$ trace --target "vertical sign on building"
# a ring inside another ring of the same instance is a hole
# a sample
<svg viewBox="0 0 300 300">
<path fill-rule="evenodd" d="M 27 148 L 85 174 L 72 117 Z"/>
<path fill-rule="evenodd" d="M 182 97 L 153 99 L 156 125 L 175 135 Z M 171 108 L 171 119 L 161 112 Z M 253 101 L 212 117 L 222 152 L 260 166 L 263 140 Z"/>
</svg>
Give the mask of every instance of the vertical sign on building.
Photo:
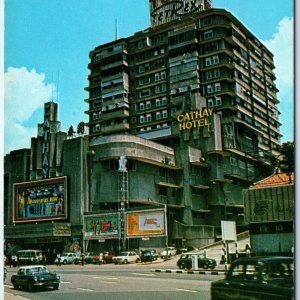
<svg viewBox="0 0 300 300">
<path fill-rule="evenodd" d="M 186 15 L 206 10 L 211 8 L 211 0 L 150 0 L 150 5 L 151 27 L 158 26 L 181 18 Z"/>
<path fill-rule="evenodd" d="M 42 165 L 43 177 L 44 179 L 49 178 L 49 158 L 50 140 L 50 128 L 48 119 L 45 116 L 43 127 L 43 136 L 42 155 Z"/>
</svg>

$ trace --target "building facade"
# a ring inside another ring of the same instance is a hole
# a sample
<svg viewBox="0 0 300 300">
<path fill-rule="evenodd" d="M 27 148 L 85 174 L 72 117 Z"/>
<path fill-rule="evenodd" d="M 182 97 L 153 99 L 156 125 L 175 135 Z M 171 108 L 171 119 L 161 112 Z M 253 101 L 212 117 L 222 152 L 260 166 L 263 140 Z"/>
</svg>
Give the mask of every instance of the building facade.
<svg viewBox="0 0 300 300">
<path fill-rule="evenodd" d="M 124 248 L 164 247 L 166 242 L 178 245 L 204 246 L 221 237 L 221 220 L 232 220 L 236 222 L 238 232 L 245 230 L 243 192 L 251 184 L 272 173 L 280 142 L 278 100 L 276 94 L 273 55 L 238 19 L 224 9 L 212 9 L 210 1 L 158 1 L 150 0 L 152 26 L 127 38 L 122 38 L 97 47 L 90 52 L 88 95 L 86 102 L 88 106 L 88 134 L 71 137 L 60 131 L 60 124 L 57 118 L 57 104 L 50 102 L 45 104 L 44 122 L 38 125 L 38 136 L 32 139 L 31 148 L 13 151 L 5 157 L 5 240 L 23 247 L 33 247 L 73 249 L 83 246 L 91 251 L 108 250 L 121 250 L 120 239 Z M 131 236 L 124 234 L 127 229 L 126 219 L 129 213 L 145 214 L 162 208 L 166 214 L 167 232 L 161 235 Z M 44 191 L 57 183 L 64 186 L 66 199 L 64 208 L 59 210 L 57 194 L 53 195 L 53 205 L 46 205 L 39 196 L 33 206 L 40 204 L 37 215 L 22 214 L 22 194 L 25 188 L 36 190 L 42 186 Z M 104 219 L 103 215 L 109 217 L 110 230 L 116 217 L 121 226 L 117 235 L 97 235 L 96 222 Z M 87 226 L 93 225 L 96 231 L 87 233 Z"/>
</svg>

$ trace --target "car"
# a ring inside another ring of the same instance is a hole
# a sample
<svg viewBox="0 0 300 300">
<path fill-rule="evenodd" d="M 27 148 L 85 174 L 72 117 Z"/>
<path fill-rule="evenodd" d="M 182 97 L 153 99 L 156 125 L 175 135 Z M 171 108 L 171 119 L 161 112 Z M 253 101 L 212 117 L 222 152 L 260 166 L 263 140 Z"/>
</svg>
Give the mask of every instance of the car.
<svg viewBox="0 0 300 300">
<path fill-rule="evenodd" d="M 191 246 L 188 246 L 178 249 L 177 254 L 181 254 L 183 253 L 195 251 L 200 251 L 195 247 Z"/>
<path fill-rule="evenodd" d="M 93 252 L 86 252 L 84 256 L 84 262 L 87 263 L 94 263 L 94 259 L 93 259 L 96 254 Z M 81 255 L 76 255 L 76 256 L 73 261 L 74 264 L 81 264 L 82 260 Z"/>
<path fill-rule="evenodd" d="M 106 263 L 112 263 L 112 259 L 114 255 L 112 251 L 107 251 L 103 252 L 103 262 Z"/>
<path fill-rule="evenodd" d="M 177 266 L 181 269 L 186 269 L 190 270 L 192 268 L 193 264 L 193 256 L 197 255 L 198 264 L 198 268 L 211 269 L 215 269 L 217 263 L 215 259 L 205 257 L 203 254 L 196 253 L 192 252 L 190 252 L 182 254 L 177 262 Z"/>
<path fill-rule="evenodd" d="M 53 289 L 58 289 L 60 284 L 60 276 L 55 273 L 50 273 L 46 267 L 42 265 L 34 265 L 30 266 L 26 266 L 20 267 L 17 274 L 11 276 L 11 282 L 16 290 L 20 287 L 25 288 L 29 291 L 31 291 L 35 288 L 40 287 L 53 287 Z"/>
<path fill-rule="evenodd" d="M 19 264 L 22 265 L 38 264 L 43 263 L 44 254 L 42 250 L 19 250 L 18 252 L 17 250 L 18 261 L 19 259 Z"/>
<path fill-rule="evenodd" d="M 144 249 L 146 250 L 141 250 L 141 262 L 146 262 L 150 261 L 150 262 L 154 261 L 158 259 L 158 255 L 155 249 Z"/>
<path fill-rule="evenodd" d="M 177 253 L 177 249 L 174 247 L 167 247 L 166 249 L 162 251 L 160 255 L 162 259 L 163 258 L 166 258 L 171 256 L 175 256 Z"/>
<path fill-rule="evenodd" d="M 113 263 L 117 264 L 121 263 L 125 264 L 135 262 L 140 262 L 140 256 L 134 251 L 123 251 L 125 252 L 121 252 L 120 255 L 112 257 L 112 259 Z"/>
<path fill-rule="evenodd" d="M 75 261 L 74 260 L 78 258 L 78 256 L 74 253 L 69 253 L 65 252 L 67 253 L 63 253 L 55 259 L 55 264 L 71 264 Z"/>
<path fill-rule="evenodd" d="M 262 257 L 240 258 L 234 261 L 231 265 L 225 279 L 219 280 L 211 283 L 211 299 L 214 300 L 237 299 L 242 300 L 249 299 L 254 300 L 269 299 L 276 300 L 283 299 L 290 300 L 294 299 L 294 261 L 292 257 L 280 257 Z"/>
</svg>

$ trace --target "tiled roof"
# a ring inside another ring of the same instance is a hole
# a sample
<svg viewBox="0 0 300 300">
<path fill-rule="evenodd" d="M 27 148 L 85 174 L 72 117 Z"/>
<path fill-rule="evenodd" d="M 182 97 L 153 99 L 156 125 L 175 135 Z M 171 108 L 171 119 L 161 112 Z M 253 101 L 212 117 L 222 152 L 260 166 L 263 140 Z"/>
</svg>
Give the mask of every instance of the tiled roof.
<svg viewBox="0 0 300 300">
<path fill-rule="evenodd" d="M 258 182 L 253 184 L 250 188 L 253 189 L 258 188 L 262 188 L 276 186 L 280 186 L 285 185 L 294 184 L 294 173 L 291 173 L 291 175 L 284 173 L 278 172 L 280 173 L 274 174 Z"/>
</svg>

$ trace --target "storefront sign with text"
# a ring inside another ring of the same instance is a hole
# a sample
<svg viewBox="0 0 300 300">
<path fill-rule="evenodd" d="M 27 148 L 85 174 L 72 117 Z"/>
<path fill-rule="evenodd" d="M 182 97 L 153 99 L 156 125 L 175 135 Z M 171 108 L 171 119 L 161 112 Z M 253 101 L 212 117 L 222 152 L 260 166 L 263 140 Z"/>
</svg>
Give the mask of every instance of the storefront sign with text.
<svg viewBox="0 0 300 300">
<path fill-rule="evenodd" d="M 205 108 L 198 110 L 184 113 L 177 116 L 177 120 L 179 125 L 179 130 L 189 130 L 193 128 L 206 127 L 204 126 L 210 127 L 211 125 L 210 118 L 208 117 L 211 117 L 213 113 L 213 108 Z"/>
</svg>

